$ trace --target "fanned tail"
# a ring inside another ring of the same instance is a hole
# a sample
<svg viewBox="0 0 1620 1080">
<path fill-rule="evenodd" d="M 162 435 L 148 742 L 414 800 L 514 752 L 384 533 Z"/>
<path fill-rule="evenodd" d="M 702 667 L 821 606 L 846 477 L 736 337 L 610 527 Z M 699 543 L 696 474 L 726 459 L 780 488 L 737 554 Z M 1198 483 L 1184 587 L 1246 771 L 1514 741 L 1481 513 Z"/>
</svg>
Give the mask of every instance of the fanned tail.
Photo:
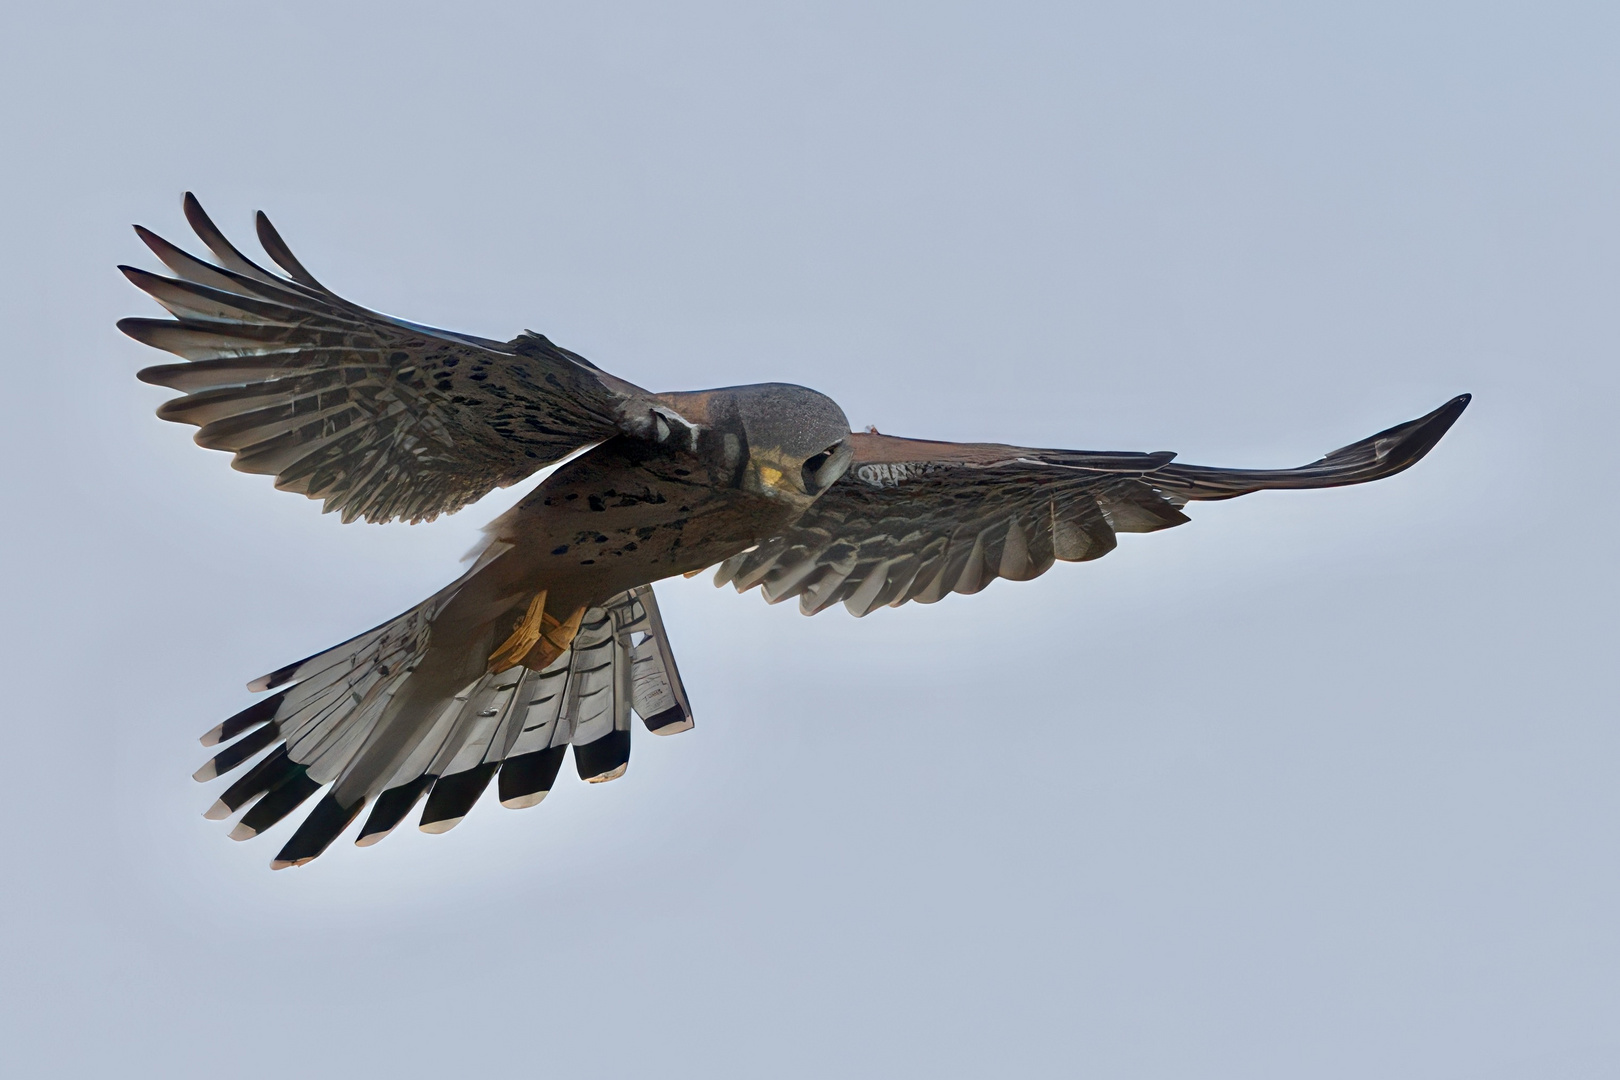
<svg viewBox="0 0 1620 1080">
<path fill-rule="evenodd" d="M 543 670 L 516 667 L 479 678 L 449 699 L 384 785 L 356 842 L 367 846 L 387 836 L 426 794 L 420 828 L 443 833 L 459 823 L 497 774 L 500 802 L 511 809 L 534 806 L 551 790 L 569 745 L 581 779 L 597 783 L 623 775 L 629 761 L 632 710 L 653 733 L 670 734 L 692 728 L 693 718 L 651 587 L 641 586 L 587 611 L 571 647 Z M 248 807 L 230 834 L 237 840 L 251 838 L 282 820 L 325 786 L 340 778 L 427 648 L 430 623 L 442 598 L 437 597 L 370 631 L 254 681 L 250 689 L 277 692 L 221 723 L 201 738 L 209 746 L 235 739 L 193 775 L 202 782 L 232 772 L 268 748 L 211 806 L 205 816 L 220 820 Z M 316 858 L 358 815 L 365 800 L 343 807 L 328 790 L 271 864 L 275 869 Z"/>
</svg>

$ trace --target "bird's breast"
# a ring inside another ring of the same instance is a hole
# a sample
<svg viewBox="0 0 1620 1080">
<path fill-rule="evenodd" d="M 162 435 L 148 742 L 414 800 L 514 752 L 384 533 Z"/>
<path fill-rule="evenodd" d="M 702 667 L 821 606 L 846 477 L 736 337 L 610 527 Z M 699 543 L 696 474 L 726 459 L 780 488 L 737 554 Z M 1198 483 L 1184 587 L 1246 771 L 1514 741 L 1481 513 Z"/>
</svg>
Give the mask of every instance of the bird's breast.
<svg viewBox="0 0 1620 1080">
<path fill-rule="evenodd" d="M 503 524 L 500 538 L 512 543 L 523 564 L 544 579 L 566 574 L 605 579 L 603 587 L 615 591 L 705 567 L 737 553 L 787 524 L 793 509 L 730 485 L 729 478 L 694 455 L 675 453 L 647 454 L 643 445 L 619 445 L 623 440 L 612 440 L 561 468 L 532 493 Z"/>
</svg>

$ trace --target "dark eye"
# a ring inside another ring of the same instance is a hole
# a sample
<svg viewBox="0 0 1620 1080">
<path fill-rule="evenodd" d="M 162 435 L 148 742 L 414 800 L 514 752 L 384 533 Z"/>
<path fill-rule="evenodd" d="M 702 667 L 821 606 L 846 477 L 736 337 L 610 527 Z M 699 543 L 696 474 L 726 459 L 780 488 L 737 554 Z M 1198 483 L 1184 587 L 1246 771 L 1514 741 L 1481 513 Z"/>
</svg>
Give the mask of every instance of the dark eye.
<svg viewBox="0 0 1620 1080">
<path fill-rule="evenodd" d="M 806 492 L 813 494 L 827 485 L 820 482 L 822 478 L 818 475 L 838 451 L 839 447 L 836 443 L 823 451 L 814 455 L 805 461 L 802 468 L 803 485 Z"/>
</svg>

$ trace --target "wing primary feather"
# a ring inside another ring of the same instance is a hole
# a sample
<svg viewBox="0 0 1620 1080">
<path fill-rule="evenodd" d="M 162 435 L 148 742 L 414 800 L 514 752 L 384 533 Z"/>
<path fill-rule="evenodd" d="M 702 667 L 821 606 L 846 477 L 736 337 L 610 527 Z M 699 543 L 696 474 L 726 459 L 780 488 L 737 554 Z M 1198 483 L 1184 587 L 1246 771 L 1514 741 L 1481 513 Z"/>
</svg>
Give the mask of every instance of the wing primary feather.
<svg viewBox="0 0 1620 1080">
<path fill-rule="evenodd" d="M 296 281 L 310 288 L 325 292 L 329 292 L 303 266 L 292 253 L 265 213 L 261 210 L 255 214 L 255 226 L 260 243 L 271 259 Z"/>
<path fill-rule="evenodd" d="M 285 282 L 250 260 L 231 244 L 206 213 L 192 192 L 186 192 L 183 198 L 183 211 L 193 230 L 225 268 L 268 284 L 285 286 Z"/>
<path fill-rule="evenodd" d="M 1399 473 L 1423 458 L 1449 430 L 1472 400 L 1470 394 L 1462 394 L 1422 417 L 1395 426 L 1327 454 L 1316 462 L 1293 469 L 1267 470 L 1230 469 L 1176 464 L 1166 465 L 1149 477 L 1153 484 L 1188 499 L 1209 501 L 1231 498 L 1261 490 L 1322 488 L 1364 483 Z"/>
<path fill-rule="evenodd" d="M 272 356 L 230 357 L 150 366 L 136 373 L 140 381 L 192 394 L 238 390 L 251 386 L 271 383 L 283 379 L 309 375 L 314 369 Z M 341 365 L 328 370 L 341 374 L 350 369 Z"/>
<path fill-rule="evenodd" d="M 137 224 L 132 227 L 142 241 L 164 265 L 181 278 L 228 292 L 235 292 L 236 288 L 230 277 L 221 270 L 183 250 L 147 228 Z"/>
<path fill-rule="evenodd" d="M 178 318 L 230 324 L 240 323 L 293 325 L 302 319 L 297 309 L 284 303 L 244 295 L 181 279 L 164 277 L 135 267 L 120 265 L 119 269 L 131 283 L 146 293 Z M 335 316 L 323 316 L 335 322 Z M 359 325 L 349 319 L 349 326 Z"/>
</svg>

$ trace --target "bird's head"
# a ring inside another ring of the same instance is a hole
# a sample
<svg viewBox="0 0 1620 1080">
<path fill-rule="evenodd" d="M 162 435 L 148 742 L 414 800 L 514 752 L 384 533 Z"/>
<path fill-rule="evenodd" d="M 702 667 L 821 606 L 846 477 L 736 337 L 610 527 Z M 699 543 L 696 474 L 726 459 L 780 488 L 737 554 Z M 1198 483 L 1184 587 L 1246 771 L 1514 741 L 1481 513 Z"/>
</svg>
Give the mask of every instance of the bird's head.
<svg viewBox="0 0 1620 1080">
<path fill-rule="evenodd" d="M 770 383 L 690 393 L 658 395 L 704 433 L 700 440 L 737 487 L 757 495 L 807 506 L 841 477 L 853 461 L 849 424 L 841 408 L 829 397 L 808 388 L 790 384 Z"/>
<path fill-rule="evenodd" d="M 853 460 L 849 423 L 841 408 L 830 398 L 809 388 L 788 384 L 764 384 L 733 389 L 736 414 L 745 440 L 740 485 L 746 490 L 768 497 L 809 504 L 842 476 Z"/>
</svg>

